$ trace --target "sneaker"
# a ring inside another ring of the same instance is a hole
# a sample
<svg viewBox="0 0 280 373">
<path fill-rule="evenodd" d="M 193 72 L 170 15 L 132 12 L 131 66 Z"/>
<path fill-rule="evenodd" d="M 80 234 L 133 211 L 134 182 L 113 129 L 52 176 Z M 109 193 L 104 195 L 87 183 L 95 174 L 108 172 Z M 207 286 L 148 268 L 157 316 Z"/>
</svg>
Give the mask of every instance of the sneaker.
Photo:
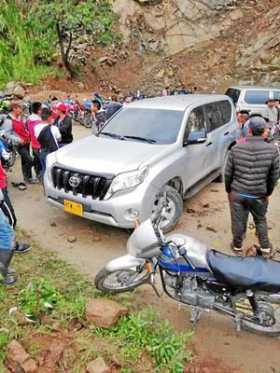
<svg viewBox="0 0 280 373">
<path fill-rule="evenodd" d="M 236 248 L 232 242 L 231 245 L 230 244 L 231 248 L 231 249 L 234 253 L 239 254 L 241 254 L 243 250 L 241 246 L 241 248 L 237 247 Z"/>
<path fill-rule="evenodd" d="M 266 255 L 270 255 L 272 251 L 272 248 L 268 247 L 270 248 L 260 248 L 261 253 Z"/>
<path fill-rule="evenodd" d="M 15 246 L 15 253 L 25 253 L 31 250 L 31 245 L 24 243 L 19 243 L 17 242 Z"/>
</svg>

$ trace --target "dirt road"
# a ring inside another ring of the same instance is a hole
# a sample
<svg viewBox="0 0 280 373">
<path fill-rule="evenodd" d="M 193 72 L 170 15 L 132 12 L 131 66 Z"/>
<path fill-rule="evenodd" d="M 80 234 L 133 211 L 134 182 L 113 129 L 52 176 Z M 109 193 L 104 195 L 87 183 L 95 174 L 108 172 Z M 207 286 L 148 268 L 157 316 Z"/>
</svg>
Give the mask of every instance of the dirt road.
<svg viewBox="0 0 280 373">
<path fill-rule="evenodd" d="M 45 200 L 41 186 L 36 185 L 23 192 L 10 187 L 11 196 L 15 206 L 19 222 L 19 227 L 28 232 L 33 239 L 39 242 L 42 247 L 56 251 L 60 257 L 73 264 L 80 270 L 93 278 L 96 272 L 110 259 L 124 253 L 128 232 L 110 227 L 104 226 L 69 215 L 58 209 L 51 207 Z M 280 357 L 279 353 L 280 343 L 279 339 L 272 339 L 253 335 L 245 332 L 237 333 L 229 320 L 221 316 L 205 312 L 193 338 L 194 348 L 201 360 L 221 361 L 221 365 L 215 364 L 216 369 L 206 371 L 218 373 L 229 372 L 256 373 L 280 373 Z M 177 230 L 191 235 L 226 253 L 231 239 L 229 214 L 226 196 L 222 185 L 213 183 L 199 194 L 185 204 L 183 216 Z M 162 315 L 170 320 L 179 329 L 190 328 L 188 309 L 180 308 L 164 296 L 159 300 L 147 287 L 136 291 L 136 300 L 140 303 L 144 302 L 158 308 Z M 280 247 L 279 223 L 280 215 L 280 190 L 277 189 L 271 201 L 269 215 L 270 236 L 274 245 Z M 75 138 L 86 136 L 90 131 L 80 126 L 75 126 Z M 18 180 L 19 176 L 19 170 L 18 165 L 16 169 L 9 177 L 10 182 Z M 247 238 L 247 244 L 255 242 L 254 231 L 249 231 Z M 77 238 L 75 243 L 69 242 L 69 238 Z"/>
</svg>

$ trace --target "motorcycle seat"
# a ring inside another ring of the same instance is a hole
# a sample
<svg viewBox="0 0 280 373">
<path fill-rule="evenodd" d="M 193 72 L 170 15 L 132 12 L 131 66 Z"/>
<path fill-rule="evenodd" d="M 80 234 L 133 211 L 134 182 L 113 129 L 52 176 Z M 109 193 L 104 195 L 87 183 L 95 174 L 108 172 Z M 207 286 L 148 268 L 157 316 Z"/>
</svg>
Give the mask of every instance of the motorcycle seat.
<svg viewBox="0 0 280 373">
<path fill-rule="evenodd" d="M 208 263 L 211 270 L 217 279 L 230 287 L 235 288 L 270 291 L 280 291 L 280 262 L 272 260 L 266 259 L 260 256 L 252 257 L 244 257 L 232 256 L 221 253 L 214 250 L 209 250 L 207 256 Z"/>
</svg>

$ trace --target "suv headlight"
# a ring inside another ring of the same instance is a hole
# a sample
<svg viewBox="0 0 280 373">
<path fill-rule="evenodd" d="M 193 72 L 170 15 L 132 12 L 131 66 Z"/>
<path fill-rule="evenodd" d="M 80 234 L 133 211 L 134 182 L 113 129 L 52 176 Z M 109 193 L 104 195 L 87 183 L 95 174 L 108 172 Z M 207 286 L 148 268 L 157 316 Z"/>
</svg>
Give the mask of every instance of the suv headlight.
<svg viewBox="0 0 280 373">
<path fill-rule="evenodd" d="M 117 175 L 113 180 L 109 189 L 106 194 L 104 199 L 107 200 L 114 194 L 117 192 L 126 190 L 134 188 L 141 184 L 145 179 L 147 176 L 149 171 L 149 167 L 145 166 L 135 171 L 128 172 L 121 174 Z"/>
</svg>

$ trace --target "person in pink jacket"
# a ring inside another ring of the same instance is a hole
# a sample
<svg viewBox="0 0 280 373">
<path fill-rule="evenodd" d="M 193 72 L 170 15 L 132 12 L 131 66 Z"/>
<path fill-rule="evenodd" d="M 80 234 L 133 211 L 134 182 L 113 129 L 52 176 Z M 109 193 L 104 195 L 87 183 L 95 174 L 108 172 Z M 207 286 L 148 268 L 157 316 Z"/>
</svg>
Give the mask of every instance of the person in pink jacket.
<svg viewBox="0 0 280 373">
<path fill-rule="evenodd" d="M 39 155 L 40 153 L 40 145 L 35 135 L 34 129 L 37 124 L 41 123 L 42 120 L 40 115 L 41 113 L 42 108 L 42 104 L 39 102 L 33 102 L 31 106 L 31 114 L 27 120 L 27 124 L 28 130 L 30 134 L 31 140 L 32 153 L 34 158 L 34 167 L 37 178 L 40 179 L 41 177 L 41 164 Z"/>
</svg>

